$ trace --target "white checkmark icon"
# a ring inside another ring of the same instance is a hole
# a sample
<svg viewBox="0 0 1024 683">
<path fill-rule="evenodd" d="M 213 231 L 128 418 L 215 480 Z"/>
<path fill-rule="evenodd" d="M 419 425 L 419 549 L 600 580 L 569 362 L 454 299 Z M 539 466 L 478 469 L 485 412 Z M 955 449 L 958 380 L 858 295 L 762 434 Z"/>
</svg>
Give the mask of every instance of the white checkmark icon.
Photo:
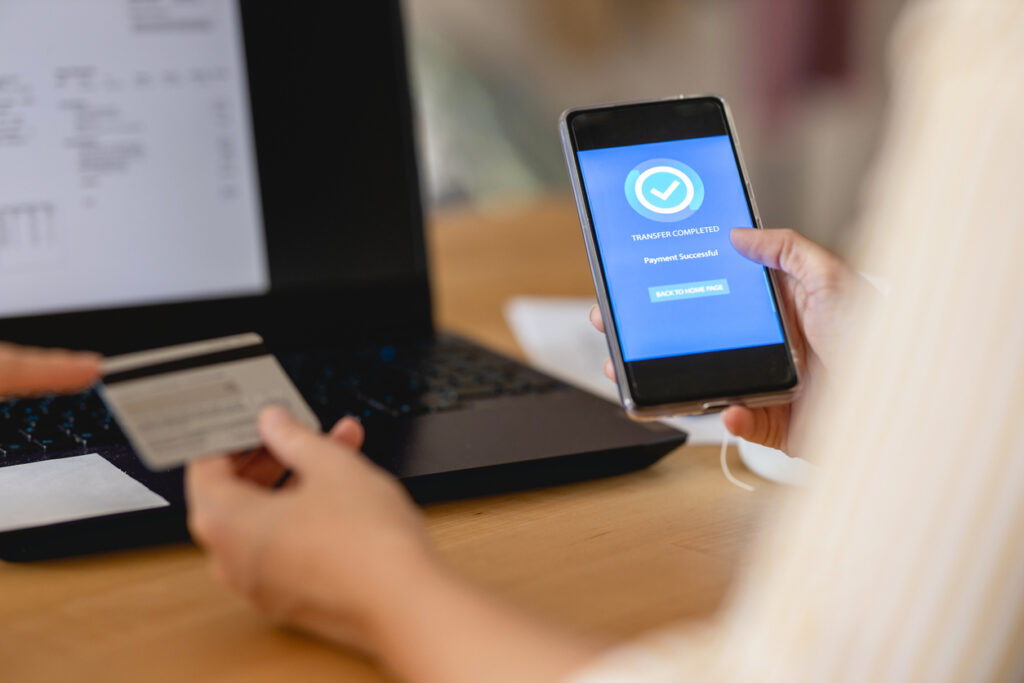
<svg viewBox="0 0 1024 683">
<path fill-rule="evenodd" d="M 648 162 L 652 166 L 635 175 L 631 173 L 628 177 L 628 190 L 629 196 L 635 197 L 640 212 L 645 215 L 644 211 L 665 216 L 677 214 L 686 210 L 695 198 L 696 190 L 690 177 L 679 168 L 667 165 L 652 165 Z M 660 185 L 665 189 L 654 189 L 653 185 Z M 666 160 L 671 163 L 680 163 Z"/>
<path fill-rule="evenodd" d="M 679 180 L 673 180 L 671 184 L 663 191 L 660 191 L 654 188 L 650 188 L 650 193 L 663 201 L 669 198 L 680 185 Z"/>
</svg>

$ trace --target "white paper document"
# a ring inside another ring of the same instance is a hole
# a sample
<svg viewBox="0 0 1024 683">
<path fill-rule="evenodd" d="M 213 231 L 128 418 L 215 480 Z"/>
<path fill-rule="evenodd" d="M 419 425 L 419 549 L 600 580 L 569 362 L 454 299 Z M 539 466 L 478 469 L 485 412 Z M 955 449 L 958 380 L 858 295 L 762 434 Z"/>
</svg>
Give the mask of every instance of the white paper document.
<svg viewBox="0 0 1024 683">
<path fill-rule="evenodd" d="M 0 532 L 45 525 L 111 514 L 165 507 L 169 505 L 168 501 L 126 474 L 96 453 L 45 461 L 0 468 Z"/>
<path fill-rule="evenodd" d="M 603 375 L 603 366 L 608 353 L 605 337 L 594 329 L 589 320 L 589 312 L 595 301 L 586 298 L 550 297 L 517 297 L 506 303 L 505 316 L 519 344 L 533 365 L 545 372 L 566 382 L 615 403 L 619 402 L 616 385 Z M 768 480 L 791 485 L 803 484 L 811 475 L 814 467 L 806 461 L 788 456 L 780 451 L 736 439 L 742 461 L 751 471 Z M 667 418 L 660 421 L 690 434 L 687 443 L 693 445 L 720 445 L 725 435 L 719 414 L 700 416 Z"/>
<path fill-rule="evenodd" d="M 609 354 L 604 336 L 595 330 L 589 321 L 589 311 L 595 302 L 583 298 L 543 297 L 517 297 L 507 303 L 505 311 L 506 318 L 518 342 L 532 363 L 541 370 L 564 381 L 615 403 L 619 402 L 616 385 L 603 374 L 603 365 Z M 720 444 L 725 433 L 718 415 L 663 419 L 664 423 L 689 433 L 689 444 Z"/>
</svg>

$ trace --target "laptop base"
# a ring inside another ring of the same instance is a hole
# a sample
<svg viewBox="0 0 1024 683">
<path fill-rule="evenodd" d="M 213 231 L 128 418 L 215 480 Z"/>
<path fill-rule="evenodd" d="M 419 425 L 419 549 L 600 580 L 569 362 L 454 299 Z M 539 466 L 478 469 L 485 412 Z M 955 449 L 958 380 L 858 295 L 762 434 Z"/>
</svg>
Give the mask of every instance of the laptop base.
<svg viewBox="0 0 1024 683">
<path fill-rule="evenodd" d="M 581 453 L 539 460 L 532 460 L 447 473 L 419 476 L 402 481 L 414 499 L 422 504 L 560 485 L 622 474 L 651 466 L 685 441 L 685 434 L 676 432 L 676 436 L 639 446 L 614 449 L 595 453 Z M 8 532 L 0 534 L 0 559 L 9 562 L 29 562 L 171 544 L 191 542 L 186 524 L 184 505 L 174 505 L 169 508 L 95 518 Z"/>
</svg>

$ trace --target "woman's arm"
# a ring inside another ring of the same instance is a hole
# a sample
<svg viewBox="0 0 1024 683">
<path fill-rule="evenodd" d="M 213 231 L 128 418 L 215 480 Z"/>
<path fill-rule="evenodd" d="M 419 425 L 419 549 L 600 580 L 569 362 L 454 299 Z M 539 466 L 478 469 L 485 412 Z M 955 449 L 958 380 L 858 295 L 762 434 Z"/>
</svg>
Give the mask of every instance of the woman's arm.
<svg viewBox="0 0 1024 683">
<path fill-rule="evenodd" d="M 559 680 L 594 656 L 600 647 L 594 642 L 517 611 L 457 575 L 434 553 L 424 530 L 421 516 L 398 482 L 355 450 L 362 442 L 362 430 L 353 420 L 343 420 L 328 438 L 308 430 L 282 410 L 269 408 L 260 417 L 260 431 L 268 450 L 294 474 L 288 486 L 274 491 L 237 475 L 237 464 L 224 457 L 191 463 L 187 475 L 190 526 L 196 539 L 210 551 L 215 576 L 248 596 L 259 609 L 275 619 L 307 629 L 337 643 L 357 647 L 373 655 L 403 680 L 444 683 Z"/>
</svg>

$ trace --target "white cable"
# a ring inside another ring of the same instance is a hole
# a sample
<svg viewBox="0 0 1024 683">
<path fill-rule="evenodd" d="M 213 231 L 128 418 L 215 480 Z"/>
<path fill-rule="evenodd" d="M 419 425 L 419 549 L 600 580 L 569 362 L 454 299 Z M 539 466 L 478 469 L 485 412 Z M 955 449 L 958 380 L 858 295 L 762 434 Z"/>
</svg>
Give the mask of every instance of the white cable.
<svg viewBox="0 0 1024 683">
<path fill-rule="evenodd" d="M 755 490 L 753 486 L 737 479 L 731 473 L 726 457 L 730 434 L 727 430 L 723 430 L 724 432 L 720 453 L 720 462 L 722 471 L 727 480 L 738 487 L 751 492 Z"/>
</svg>

